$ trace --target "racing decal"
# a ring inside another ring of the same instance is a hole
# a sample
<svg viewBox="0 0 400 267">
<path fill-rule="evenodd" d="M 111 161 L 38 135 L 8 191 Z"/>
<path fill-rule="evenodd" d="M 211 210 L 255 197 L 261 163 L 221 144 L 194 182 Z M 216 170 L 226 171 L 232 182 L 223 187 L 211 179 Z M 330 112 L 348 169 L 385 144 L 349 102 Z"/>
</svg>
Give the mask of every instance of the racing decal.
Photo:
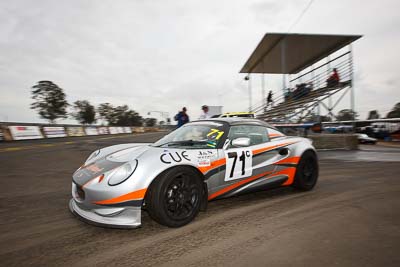
<svg viewBox="0 0 400 267">
<path fill-rule="evenodd" d="M 238 182 L 228 186 L 218 191 L 213 193 L 214 194 L 209 195 L 208 200 L 211 200 L 234 189 L 240 186 L 250 182 L 268 175 L 272 173 L 273 172 L 268 171 L 248 178 L 242 180 Z"/>
<path fill-rule="evenodd" d="M 197 159 L 197 163 L 198 167 L 207 167 L 211 165 L 211 159 L 216 155 L 213 151 L 209 150 L 205 151 L 202 150 L 198 151 Z"/>
<path fill-rule="evenodd" d="M 188 161 L 192 161 L 189 158 L 188 154 L 187 156 L 187 151 L 177 152 L 171 152 L 165 151 L 163 152 L 165 153 L 161 154 L 160 159 L 163 163 L 168 164 L 172 164 L 172 162 L 174 162 L 178 163 L 182 161 L 184 159 Z"/>
<path fill-rule="evenodd" d="M 225 177 L 225 181 L 228 181 L 242 178 L 247 177 L 252 175 L 252 155 L 253 155 L 251 150 L 247 148 L 234 148 L 236 149 L 231 149 L 225 152 L 226 166 Z"/>
<path fill-rule="evenodd" d="M 97 179 L 97 183 L 99 183 L 104 179 L 105 175 L 103 174 L 90 180 L 83 185 L 82 186 L 81 188 L 83 189 L 88 186 L 88 185 L 94 183 Z"/>
<path fill-rule="evenodd" d="M 281 137 L 282 137 L 286 136 L 282 133 L 276 130 L 272 129 L 268 129 L 268 134 L 270 139 Z"/>
<path fill-rule="evenodd" d="M 224 133 L 225 132 L 217 129 L 211 129 L 209 133 L 207 135 L 207 140 L 208 138 L 207 145 L 208 147 L 215 148 L 217 144 L 217 142 L 223 135 Z"/>
<path fill-rule="evenodd" d="M 131 192 L 127 194 L 122 195 L 114 198 L 103 200 L 94 202 L 92 203 L 97 204 L 104 205 L 113 204 L 130 201 L 134 200 L 143 199 L 147 190 L 147 188 L 145 188 L 143 189 Z"/>
<path fill-rule="evenodd" d="M 290 185 L 293 183 L 295 175 L 296 169 L 295 167 L 290 167 L 285 169 L 274 173 L 270 171 L 259 174 L 242 180 L 237 182 L 209 195 L 208 200 L 211 200 L 244 185 L 267 176 L 272 175 L 267 179 L 271 179 L 278 176 L 284 175 L 288 177 L 287 181 L 282 184 L 283 185 Z"/>
<path fill-rule="evenodd" d="M 219 140 L 224 133 L 224 131 L 221 131 L 217 129 L 211 129 L 211 130 L 207 135 L 208 138 L 212 140 Z"/>
<path fill-rule="evenodd" d="M 275 172 L 273 177 L 280 175 L 286 175 L 288 176 L 288 180 L 283 184 L 281 185 L 291 185 L 293 183 L 296 171 L 296 168 L 294 167 L 289 167 L 285 169 L 277 172 Z"/>
<path fill-rule="evenodd" d="M 227 159 L 223 158 L 211 162 L 209 166 L 200 167 L 199 165 L 198 169 L 204 174 L 214 169 L 222 166 L 226 164 L 226 160 Z"/>
<path fill-rule="evenodd" d="M 273 133 L 269 133 L 269 137 L 270 139 L 279 137 L 283 137 L 284 135 L 283 134 Z"/>
<path fill-rule="evenodd" d="M 260 154 L 264 152 L 268 152 L 268 151 L 283 147 L 296 143 L 298 142 L 296 141 L 291 141 L 293 142 L 288 142 L 271 146 L 266 147 L 258 149 L 253 150 L 253 155 L 255 155 Z"/>
<path fill-rule="evenodd" d="M 296 156 L 295 157 L 291 157 L 283 159 L 273 164 L 279 165 L 288 164 L 298 164 L 298 163 L 300 159 L 300 157 Z"/>
<path fill-rule="evenodd" d="M 101 168 L 95 164 L 91 164 L 87 166 L 84 168 L 94 173 L 102 172 L 101 171 L 105 168 Z"/>
</svg>

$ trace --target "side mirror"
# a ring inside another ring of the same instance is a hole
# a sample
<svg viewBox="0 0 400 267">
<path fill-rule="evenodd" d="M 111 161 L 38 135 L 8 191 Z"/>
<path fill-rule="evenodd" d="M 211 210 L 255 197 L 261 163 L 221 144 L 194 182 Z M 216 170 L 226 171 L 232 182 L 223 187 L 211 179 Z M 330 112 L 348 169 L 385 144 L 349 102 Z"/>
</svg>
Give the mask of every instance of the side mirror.
<svg viewBox="0 0 400 267">
<path fill-rule="evenodd" d="M 237 138 L 233 140 L 232 140 L 231 144 L 233 145 L 231 146 L 240 147 L 245 147 L 250 146 L 250 138 L 246 137 L 239 137 L 241 138 Z"/>
</svg>

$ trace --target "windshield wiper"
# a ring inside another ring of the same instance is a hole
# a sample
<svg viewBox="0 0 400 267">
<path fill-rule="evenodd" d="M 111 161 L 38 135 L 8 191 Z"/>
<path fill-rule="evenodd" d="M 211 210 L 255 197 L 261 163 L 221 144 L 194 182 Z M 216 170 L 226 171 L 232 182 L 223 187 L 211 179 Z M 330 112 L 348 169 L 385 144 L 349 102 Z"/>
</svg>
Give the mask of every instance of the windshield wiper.
<svg viewBox="0 0 400 267">
<path fill-rule="evenodd" d="M 206 144 L 209 142 L 206 140 L 201 140 L 197 141 L 193 140 L 182 140 L 180 141 L 173 141 L 167 142 L 163 144 L 157 146 L 157 147 L 161 147 L 167 145 L 167 146 L 176 145 L 183 145 L 192 146 L 198 144 Z"/>
</svg>

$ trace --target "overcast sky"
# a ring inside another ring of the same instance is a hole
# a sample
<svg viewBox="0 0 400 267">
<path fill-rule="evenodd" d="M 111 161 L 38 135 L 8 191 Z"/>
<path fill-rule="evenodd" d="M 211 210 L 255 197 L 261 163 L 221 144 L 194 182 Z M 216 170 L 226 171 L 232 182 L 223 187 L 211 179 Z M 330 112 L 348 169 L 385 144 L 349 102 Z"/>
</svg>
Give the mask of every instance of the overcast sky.
<svg viewBox="0 0 400 267">
<path fill-rule="evenodd" d="M 274 1 L 248 0 L 244 1 L 222 0 L 217 1 L 115 0 L 36 1 L 3 0 L 0 4 L 0 121 L 41 122 L 35 111 L 30 110 L 30 87 L 40 80 L 51 80 L 64 89 L 69 102 L 86 99 L 95 104 L 109 102 L 115 105 L 126 104 L 143 115 L 152 110 L 167 111 L 172 116 L 183 106 L 187 106 L 189 115 L 194 119 L 200 115 L 200 105 L 224 105 L 224 111 L 245 111 L 248 106 L 247 87 L 239 71 L 260 40 L 266 32 L 286 32 L 310 0 Z M 370 109 L 378 109 L 383 116 L 400 100 L 399 79 L 400 59 L 399 54 L 400 2 L 395 0 L 382 1 L 315 0 L 299 22 L 291 29 L 293 33 L 364 34 L 363 38 L 354 43 L 354 59 L 356 75 L 356 108 L 363 120 Z M 281 78 L 267 76 L 267 88 L 279 94 Z M 253 96 L 259 103 L 261 94 L 259 85 L 255 84 Z"/>
</svg>

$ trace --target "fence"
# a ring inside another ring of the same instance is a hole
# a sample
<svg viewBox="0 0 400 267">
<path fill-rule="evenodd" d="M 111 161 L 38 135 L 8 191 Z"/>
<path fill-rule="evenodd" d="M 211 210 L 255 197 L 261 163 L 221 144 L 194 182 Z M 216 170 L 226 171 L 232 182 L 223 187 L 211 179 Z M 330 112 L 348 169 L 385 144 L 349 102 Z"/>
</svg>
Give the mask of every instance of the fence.
<svg viewBox="0 0 400 267">
<path fill-rule="evenodd" d="M 91 126 L 69 125 L 58 125 L 31 123 L 33 124 L 25 123 L 5 123 L 0 122 L 0 141 L 29 140 L 35 139 L 54 138 L 72 137 L 104 135 L 125 134 L 130 134 L 161 131 L 162 129 L 155 127 L 137 127 L 127 126 L 123 127 L 119 126 Z"/>
</svg>

